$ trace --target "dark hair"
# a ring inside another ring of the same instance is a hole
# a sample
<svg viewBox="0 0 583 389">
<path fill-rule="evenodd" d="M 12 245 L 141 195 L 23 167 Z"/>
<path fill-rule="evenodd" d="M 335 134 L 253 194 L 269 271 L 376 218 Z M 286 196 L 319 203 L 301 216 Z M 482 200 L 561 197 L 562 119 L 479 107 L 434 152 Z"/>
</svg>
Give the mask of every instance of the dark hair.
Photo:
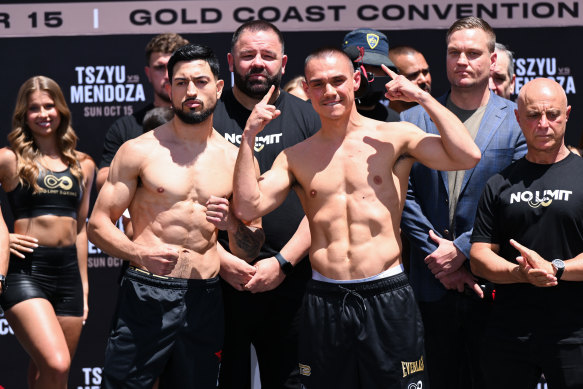
<svg viewBox="0 0 583 389">
<path fill-rule="evenodd" d="M 145 53 L 146 65 L 149 66 L 152 53 L 157 52 L 165 54 L 172 54 L 176 49 L 189 43 L 189 41 L 178 34 L 174 33 L 163 33 L 165 34 L 160 34 L 151 39 L 147 45 L 146 44 Z"/>
<path fill-rule="evenodd" d="M 253 20 L 244 23 L 237 29 L 233 35 L 231 43 L 231 53 L 233 53 L 235 46 L 239 39 L 241 34 L 246 31 L 252 32 L 263 31 L 267 31 L 272 30 L 278 37 L 278 39 L 282 47 L 282 54 L 285 52 L 284 47 L 284 43 L 283 36 L 281 32 L 276 26 L 269 22 L 262 20 Z"/>
<path fill-rule="evenodd" d="M 144 117 L 142 125 L 144 132 L 152 130 L 164 124 L 172 119 L 174 115 L 174 111 L 170 108 L 166 107 L 155 107 L 147 112 Z"/>
<path fill-rule="evenodd" d="M 480 29 L 484 31 L 488 36 L 488 41 L 487 43 L 489 52 L 492 53 L 494 52 L 495 48 L 496 37 L 494 31 L 490 25 L 484 20 L 480 18 L 473 16 L 469 16 L 458 20 L 453 23 L 447 31 L 446 40 L 447 45 L 451 35 L 455 32 L 460 30 L 469 29 Z"/>
<path fill-rule="evenodd" d="M 202 60 L 208 63 L 213 74 L 217 79 L 219 76 L 219 62 L 212 49 L 206 46 L 198 44 L 189 44 L 181 47 L 173 53 L 167 64 L 168 76 L 170 83 L 172 82 L 175 65 L 179 62 L 186 61 L 188 62 L 196 60 Z"/>
<path fill-rule="evenodd" d="M 349 56 L 342 50 L 336 47 L 330 46 L 326 46 L 317 49 L 311 52 L 306 58 L 304 64 L 304 76 L 305 74 L 305 70 L 309 62 L 313 60 L 313 59 L 325 57 L 332 55 L 339 55 L 345 58 L 352 68 L 353 62 Z"/>
</svg>

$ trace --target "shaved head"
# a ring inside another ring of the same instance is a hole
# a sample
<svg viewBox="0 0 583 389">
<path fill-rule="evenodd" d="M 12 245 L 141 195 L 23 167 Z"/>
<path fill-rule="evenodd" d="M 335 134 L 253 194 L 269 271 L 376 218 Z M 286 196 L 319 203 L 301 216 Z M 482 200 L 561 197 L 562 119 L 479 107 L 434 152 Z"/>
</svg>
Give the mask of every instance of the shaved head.
<svg viewBox="0 0 583 389">
<path fill-rule="evenodd" d="M 555 81 L 545 78 L 538 78 L 529 82 L 520 90 L 517 103 L 516 117 L 526 140 L 528 150 L 526 157 L 529 161 L 537 163 L 554 163 L 565 157 L 569 152 L 564 143 L 564 138 L 571 107 L 567 105 L 567 97 L 562 87 Z"/>
<path fill-rule="evenodd" d="M 352 61 L 348 55 L 343 51 L 335 47 L 324 47 L 314 51 L 307 56 L 305 60 L 304 67 L 304 73 L 306 73 L 306 70 L 310 62 L 316 59 L 320 59 L 328 57 L 337 56 L 339 57 L 341 62 L 348 64 L 350 69 L 354 69 Z"/>
<path fill-rule="evenodd" d="M 521 88 L 518 98 L 517 103 L 519 110 L 523 109 L 530 102 L 545 96 L 555 98 L 560 104 L 561 108 L 566 109 L 567 105 L 567 97 L 565 92 L 561 86 L 557 82 L 547 78 L 537 78 L 529 82 Z"/>
</svg>

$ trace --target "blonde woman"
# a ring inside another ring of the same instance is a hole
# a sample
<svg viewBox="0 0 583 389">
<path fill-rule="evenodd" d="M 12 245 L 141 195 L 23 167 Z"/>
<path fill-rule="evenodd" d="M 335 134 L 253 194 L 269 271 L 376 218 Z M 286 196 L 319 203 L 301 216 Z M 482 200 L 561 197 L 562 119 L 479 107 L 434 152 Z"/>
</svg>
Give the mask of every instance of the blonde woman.
<svg viewBox="0 0 583 389">
<path fill-rule="evenodd" d="M 0 303 L 7 319 L 19 341 L 31 358 L 28 374 L 29 388 L 66 388 L 71 361 L 77 346 L 83 323 L 88 313 L 87 247 L 86 222 L 89 205 L 89 196 L 95 173 L 95 164 L 88 155 L 75 150 L 77 138 L 71 126 L 71 115 L 60 87 L 55 81 L 43 76 L 35 76 L 26 81 L 19 90 L 13 117 L 13 128 L 7 137 L 11 146 L 0 150 L 0 184 L 6 192 L 14 218 L 14 233 L 10 235 L 10 258 L 5 291 L 0 297 Z"/>
</svg>

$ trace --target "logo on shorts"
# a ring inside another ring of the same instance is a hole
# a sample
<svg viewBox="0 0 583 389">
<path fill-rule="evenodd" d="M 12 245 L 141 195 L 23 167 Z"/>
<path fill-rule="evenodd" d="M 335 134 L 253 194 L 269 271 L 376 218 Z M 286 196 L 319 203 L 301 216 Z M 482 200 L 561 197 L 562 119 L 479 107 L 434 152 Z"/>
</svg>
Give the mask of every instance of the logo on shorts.
<svg viewBox="0 0 583 389">
<path fill-rule="evenodd" d="M 299 363 L 299 368 L 300 374 L 306 376 L 310 376 L 311 374 L 311 367 L 308 365 L 303 364 Z"/>
<path fill-rule="evenodd" d="M 422 381 L 418 381 L 417 383 L 412 383 L 408 385 L 407 389 L 422 389 Z"/>
<path fill-rule="evenodd" d="M 366 39 L 367 37 L 367 42 L 370 48 L 373 49 L 378 45 L 379 41 L 379 37 L 377 34 L 369 33 L 368 32 Z"/>
<path fill-rule="evenodd" d="M 417 372 L 424 371 L 424 363 L 423 356 L 418 360 L 413 362 L 409 362 L 401 361 L 402 366 L 403 378 L 408 376 Z M 412 388 L 410 385 L 408 389 Z"/>
</svg>

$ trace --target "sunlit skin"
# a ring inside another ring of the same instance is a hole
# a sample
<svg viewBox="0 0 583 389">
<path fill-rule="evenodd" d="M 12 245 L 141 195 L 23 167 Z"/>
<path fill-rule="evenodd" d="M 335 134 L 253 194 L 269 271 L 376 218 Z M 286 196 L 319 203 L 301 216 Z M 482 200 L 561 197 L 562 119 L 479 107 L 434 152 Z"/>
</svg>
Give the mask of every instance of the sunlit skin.
<svg viewBox="0 0 583 389">
<path fill-rule="evenodd" d="M 452 33 L 447 44 L 446 67 L 448 79 L 451 85 L 452 92 L 451 97 L 455 105 L 464 109 L 474 109 L 487 103 L 489 96 L 489 91 L 488 87 L 490 72 L 493 68 L 496 61 L 496 54 L 488 51 L 488 35 L 482 29 L 462 29 Z M 482 92 L 476 96 L 477 90 Z"/>
<path fill-rule="evenodd" d="M 19 340 L 31 357 L 28 373 L 29 387 L 56 389 L 65 388 L 71 361 L 76 349 L 84 321 L 88 314 L 87 239 L 85 223 L 89 208 L 89 201 L 95 168 L 95 164 L 86 154 L 76 151 L 76 156 L 82 171 L 85 189 L 79 204 L 77 218 L 47 214 L 15 220 L 9 239 L 10 252 L 14 255 L 13 260 L 27 259 L 38 246 L 57 247 L 76 246 L 77 251 L 79 271 L 83 288 L 83 316 L 57 316 L 52 305 L 47 299 L 33 298 L 22 301 L 6 311 L 5 315 Z M 48 92 L 36 90 L 29 95 L 26 116 L 26 126 L 30 129 L 34 142 L 40 153 L 37 162 L 46 169 L 60 172 L 67 169 L 68 165 L 62 158 L 57 130 L 61 122 L 61 116 L 53 99 Z M 0 149 L 0 183 L 3 189 L 8 192 L 15 190 L 19 183 L 17 154 L 10 147 Z"/>
<path fill-rule="evenodd" d="M 227 56 L 230 71 L 235 72 L 256 86 L 251 89 L 262 91 L 261 97 L 256 97 L 250 96 L 242 91 L 236 86 L 233 88 L 233 92 L 238 101 L 244 106 L 251 110 L 256 103 L 260 101 L 269 88 L 267 76 L 272 77 L 284 74 L 287 61 L 287 56 L 282 54 L 282 46 L 276 33 L 270 29 L 263 31 L 246 31 L 242 32 L 231 53 Z M 279 95 L 279 88 L 272 98 L 272 102 L 276 100 Z"/>
<path fill-rule="evenodd" d="M 432 80 L 428 65 L 423 55 L 418 52 L 409 52 L 398 54 L 396 54 L 389 52 L 389 56 L 401 75 L 405 76 L 406 78 L 414 83 L 427 92 L 431 94 L 431 84 Z M 398 112 L 401 112 L 417 104 L 414 103 L 406 102 L 397 100 L 393 100 L 389 104 L 390 107 Z"/>
<path fill-rule="evenodd" d="M 294 189 L 301 201 L 309 222 L 312 241 L 310 252 L 312 268 L 327 277 L 335 279 L 357 279 L 372 276 L 401 263 L 399 228 L 410 168 L 416 160 L 439 169 L 450 169 L 456 166 L 476 166 L 480 153 L 460 121 L 427 93 L 403 77 L 383 68 L 393 80 L 386 84 L 386 98 L 418 102 L 428 110 L 444 135 L 440 137 L 426 133 L 409 123 L 402 122 L 392 123 L 380 122 L 364 117 L 357 112 L 354 100 L 354 91 L 361 82 L 359 71 L 355 72 L 349 58 L 334 51 L 311 58 L 305 68 L 306 81 L 304 88 L 321 120 L 322 127 L 319 132 L 305 141 L 287 149 L 277 157 L 271 170 L 263 174 L 259 181 L 253 174 L 253 147 L 256 134 L 280 113 L 273 105 L 268 104 L 271 95 L 266 95 L 263 101 L 256 106 L 248 120 L 243 136 L 236 165 L 233 205 L 237 216 L 246 219 L 267 213 L 279 205 L 289 190 Z"/>
<path fill-rule="evenodd" d="M 167 64 L 172 54 L 170 53 L 153 52 L 150 57 L 150 65 L 145 67 L 145 73 L 154 90 L 154 106 L 159 107 L 163 107 L 170 106 L 170 100 L 166 87 L 169 81 L 168 79 Z"/>
<path fill-rule="evenodd" d="M 564 90 L 554 81 L 544 78 L 540 78 L 531 81 L 521 88 L 517 103 L 516 117 L 526 139 L 528 149 L 526 157 L 529 161 L 537 163 L 554 163 L 566 157 L 569 153 L 564 141 L 566 126 L 571 109 L 567 104 L 567 100 Z"/>
<path fill-rule="evenodd" d="M 431 91 L 431 75 L 429 71 L 429 66 L 421 53 L 416 52 L 414 53 L 409 53 L 400 55 L 392 56 L 392 61 L 399 71 L 400 74 L 416 84 L 421 88 L 430 93 Z"/>
<path fill-rule="evenodd" d="M 198 112 L 214 107 L 217 102 L 217 89 L 221 91 L 224 84 L 223 80 L 216 81 L 210 70 L 209 64 L 201 60 L 181 63 L 172 80 L 172 87 L 166 86 L 171 95 L 171 99 L 174 107 L 181 107 L 183 112 L 193 111 Z"/>
<path fill-rule="evenodd" d="M 564 137 L 567 123 L 571 109 L 567 104 L 567 97 L 561 86 L 554 81 L 546 78 L 537 78 L 529 82 L 521 88 L 518 98 L 515 114 L 526 140 L 527 148 L 526 160 L 539 164 L 552 164 L 560 161 L 567 157 L 570 152 L 564 144 Z M 472 271 L 477 275 L 497 283 L 521 283 L 528 282 L 539 287 L 551 287 L 557 285 L 556 272 L 549 258 L 544 259 L 535 251 L 511 239 L 510 243 L 521 253 L 516 259 L 517 265 L 499 256 L 500 244 L 477 242 L 472 245 L 471 252 L 471 260 Z M 565 260 L 565 271 L 561 280 L 581 280 L 583 272 L 583 255 L 579 254 L 574 258 Z"/>
<path fill-rule="evenodd" d="M 36 90 L 29 97 L 29 102 L 26 122 L 34 136 L 44 137 L 45 136 L 52 136 L 61 123 L 60 115 L 51 96 L 45 91 L 40 91 Z"/>
<path fill-rule="evenodd" d="M 141 136 L 123 144 L 113 161 L 110 174 L 97 199 L 89 224 L 91 240 L 111 254 L 130 261 L 135 266 L 156 274 L 182 278 L 206 279 L 216 276 L 219 270 L 220 245 L 216 245 L 218 227 L 229 231 L 231 251 L 242 258 L 253 257 L 256 253 L 250 254 L 237 246 L 238 239 L 232 236 L 239 224 L 231 217 L 220 227 L 221 216 L 228 218 L 228 199 L 232 191 L 232 177 L 237 148 L 225 139 L 212 128 L 212 116 L 198 124 L 187 124 L 175 116 L 171 121 Z M 174 79 L 167 87 L 173 103 L 186 111 L 199 111 L 213 107 L 222 94 L 223 80 L 216 80 L 206 60 L 180 61 L 174 67 Z M 130 210 L 133 226 L 133 241 L 129 240 L 112 222 L 118 219 L 126 208 Z"/>
<path fill-rule="evenodd" d="M 491 72 L 489 82 L 489 87 L 498 95 L 507 99 L 511 97 L 514 92 L 514 88 L 515 74 L 511 78 L 508 73 L 509 57 L 505 52 L 496 50 L 497 57 L 496 62 Z"/>
</svg>

